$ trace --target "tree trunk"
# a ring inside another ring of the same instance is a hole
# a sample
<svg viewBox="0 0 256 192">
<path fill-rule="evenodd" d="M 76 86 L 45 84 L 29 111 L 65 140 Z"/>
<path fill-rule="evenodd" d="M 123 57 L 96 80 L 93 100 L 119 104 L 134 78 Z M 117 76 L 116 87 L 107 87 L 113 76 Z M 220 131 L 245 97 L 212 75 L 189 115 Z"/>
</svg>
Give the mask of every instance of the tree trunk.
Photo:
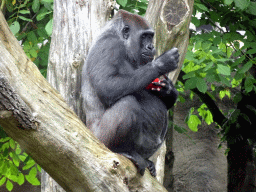
<svg viewBox="0 0 256 192">
<path fill-rule="evenodd" d="M 173 151 L 175 159 L 174 158 L 173 177 L 173 191 L 191 192 L 194 191 L 203 192 L 207 191 L 216 192 L 227 192 L 227 158 L 225 154 L 225 143 L 221 149 L 217 149 L 221 141 L 218 135 L 219 130 L 215 128 L 215 124 L 208 125 L 204 121 L 198 128 L 198 132 L 191 132 L 184 121 L 184 120 L 192 107 L 197 108 L 202 105 L 202 101 L 195 95 L 192 102 L 190 99 L 190 94 L 182 95 L 186 101 L 185 103 L 177 103 L 174 110 L 174 123 L 179 126 L 187 129 L 189 131 L 185 134 L 181 134 L 176 131 L 173 134 Z M 231 108 L 229 99 L 224 98 L 220 101 L 218 100 L 219 105 L 223 111 L 227 111 Z M 165 186 L 169 192 L 171 185 L 165 185 Z M 172 157 L 170 153 L 170 159 Z"/>
<path fill-rule="evenodd" d="M 47 80 L 53 87 L 59 91 L 62 96 L 67 102 L 71 109 L 73 109 L 83 122 L 85 122 L 85 114 L 83 114 L 80 96 L 81 86 L 81 73 L 83 64 L 90 47 L 92 40 L 100 30 L 107 20 L 111 12 L 111 1 L 94 1 L 80 2 L 68 0 L 56 0 L 54 3 L 54 14 L 53 18 L 54 22 L 53 28 L 53 32 L 51 40 L 51 45 L 49 57 L 49 61 L 47 71 Z M 60 192 L 65 191 L 43 170 L 41 186 L 43 192 L 52 192 L 56 191 Z"/>
<path fill-rule="evenodd" d="M 228 165 L 228 192 L 254 192 L 255 190 L 255 166 L 253 162 L 254 161 L 253 156 L 253 149 L 252 145 L 249 144 L 248 141 L 240 141 L 236 143 L 228 145 L 229 149 L 228 156 L 227 155 Z"/>
<path fill-rule="evenodd" d="M 253 145 L 252 141 L 255 142 L 256 138 L 255 128 L 256 124 L 255 115 L 256 103 L 254 102 L 256 95 L 256 93 L 253 91 L 248 94 L 244 94 L 244 87 L 242 84 L 241 94 L 243 95 L 241 101 L 238 102 L 236 110 L 240 110 L 240 114 L 234 123 L 230 124 L 230 130 L 227 135 L 233 139 L 228 140 L 228 144 L 229 150 L 227 158 L 228 162 L 228 192 L 254 192 L 256 188 L 255 183 L 255 172 L 256 174 L 255 165 L 255 153 L 253 149 L 254 145 Z M 247 116 L 247 120 L 242 114 Z M 252 139 L 250 142 L 248 138 Z"/>
<path fill-rule="evenodd" d="M 155 30 L 155 36 L 154 41 L 158 56 L 165 51 L 175 47 L 179 48 L 180 57 L 180 61 L 177 69 L 169 74 L 169 78 L 175 83 L 176 82 L 186 55 L 187 49 L 189 42 L 189 26 L 193 10 L 194 0 L 167 0 L 163 1 L 157 0 L 151 0 L 149 3 L 145 18 L 149 21 L 151 25 Z M 158 151 L 152 158 L 156 166 L 157 172 L 157 178 L 161 183 L 165 182 L 165 186 L 172 186 L 172 171 L 173 160 L 169 160 L 165 161 L 166 149 L 166 144 L 165 142 Z M 172 148 L 172 127 L 170 127 L 168 131 L 167 137 L 167 157 L 173 157 Z M 166 170 L 163 169 L 166 165 Z M 164 182 L 164 176 L 166 177 Z"/>
<path fill-rule="evenodd" d="M 23 149 L 44 169 L 67 191 L 75 192 L 80 191 L 100 191 L 104 192 L 121 191 L 167 191 L 151 176 L 148 170 L 143 177 L 137 174 L 137 170 L 133 163 L 126 158 L 117 154 L 113 153 L 98 141 L 77 116 L 68 106 L 57 91 L 51 87 L 41 74 L 38 69 L 27 57 L 16 39 L 12 34 L 3 16 L 0 10 L 0 116 L 0 123 L 6 133 L 20 144 Z"/>
</svg>

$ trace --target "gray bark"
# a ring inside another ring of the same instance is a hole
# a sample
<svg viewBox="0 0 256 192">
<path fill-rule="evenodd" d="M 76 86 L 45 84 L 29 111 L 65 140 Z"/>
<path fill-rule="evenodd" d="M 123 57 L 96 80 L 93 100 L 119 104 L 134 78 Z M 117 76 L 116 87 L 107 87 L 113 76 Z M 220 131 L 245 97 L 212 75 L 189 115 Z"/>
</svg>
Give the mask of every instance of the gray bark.
<svg viewBox="0 0 256 192">
<path fill-rule="evenodd" d="M 81 70 L 92 40 L 100 30 L 99 30 L 106 21 L 110 14 L 112 2 L 111 0 L 103 1 L 80 1 L 56 0 L 54 3 L 54 18 L 53 31 L 47 71 L 47 81 L 56 89 L 57 89 L 68 104 L 76 113 L 80 117 L 83 122 L 85 122 L 85 116 L 82 111 L 80 95 L 81 79 Z M 43 192 L 53 192 L 57 191 L 60 192 L 64 191 L 43 169 L 41 187 Z"/>
<path fill-rule="evenodd" d="M 216 129 L 214 124 L 208 126 L 204 121 L 198 128 L 198 132 L 191 132 L 184 121 L 191 107 L 200 107 L 202 103 L 196 95 L 193 101 L 190 101 L 189 94 L 185 95 L 186 103 L 178 103 L 174 111 L 174 123 L 180 127 L 184 127 L 188 130 L 187 135 L 178 133 L 177 131 L 174 131 L 173 138 L 173 150 L 174 156 L 173 177 L 173 191 L 192 192 L 199 191 L 223 192 L 227 191 L 227 159 L 225 155 L 225 143 L 221 149 L 217 149 L 221 141 L 218 135 L 218 129 Z M 217 100 L 223 111 L 228 111 L 230 108 L 230 100 L 224 99 L 221 101 Z M 165 186 L 169 192 L 172 187 L 165 185 Z"/>
</svg>

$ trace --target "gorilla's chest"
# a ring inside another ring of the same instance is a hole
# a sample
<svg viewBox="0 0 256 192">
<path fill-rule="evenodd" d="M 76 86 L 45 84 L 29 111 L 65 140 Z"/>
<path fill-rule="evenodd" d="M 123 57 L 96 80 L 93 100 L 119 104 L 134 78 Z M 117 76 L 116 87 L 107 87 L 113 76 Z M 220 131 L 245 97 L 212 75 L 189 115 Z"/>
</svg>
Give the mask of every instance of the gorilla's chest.
<svg viewBox="0 0 256 192">
<path fill-rule="evenodd" d="M 167 109 L 164 103 L 156 96 L 155 96 L 149 92 L 151 91 L 143 90 L 139 92 L 136 92 L 134 95 L 137 100 L 144 111 L 148 112 L 148 115 L 151 117 L 155 117 L 160 118 L 166 115 L 163 114 L 166 114 L 167 110 Z"/>
</svg>

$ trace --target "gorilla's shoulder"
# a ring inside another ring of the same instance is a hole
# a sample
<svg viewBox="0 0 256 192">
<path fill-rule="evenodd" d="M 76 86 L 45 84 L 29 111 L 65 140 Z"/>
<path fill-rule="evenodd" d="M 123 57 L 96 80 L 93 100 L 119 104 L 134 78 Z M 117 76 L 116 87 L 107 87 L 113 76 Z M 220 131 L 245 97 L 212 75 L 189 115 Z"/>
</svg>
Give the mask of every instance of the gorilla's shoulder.
<svg viewBox="0 0 256 192">
<path fill-rule="evenodd" d="M 115 34 L 108 34 L 101 36 L 98 40 L 97 44 L 100 43 L 105 43 L 103 44 L 107 43 L 109 48 L 114 46 L 123 45 L 124 47 L 124 43 L 120 38 L 120 37 Z"/>
<path fill-rule="evenodd" d="M 109 53 L 114 52 L 117 54 L 121 54 L 125 53 L 125 46 L 123 40 L 119 39 L 121 38 L 119 37 L 114 34 L 106 34 L 102 36 L 101 36 L 92 47 L 93 52 L 97 53 L 101 53 L 102 54 L 104 52 L 109 55 Z"/>
</svg>

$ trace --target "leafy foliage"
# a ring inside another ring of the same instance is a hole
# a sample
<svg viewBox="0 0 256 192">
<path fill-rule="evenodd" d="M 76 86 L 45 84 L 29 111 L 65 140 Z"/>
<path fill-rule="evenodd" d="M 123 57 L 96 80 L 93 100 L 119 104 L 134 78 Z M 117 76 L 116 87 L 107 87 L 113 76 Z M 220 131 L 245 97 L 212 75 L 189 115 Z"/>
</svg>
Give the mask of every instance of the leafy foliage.
<svg viewBox="0 0 256 192">
<path fill-rule="evenodd" d="M 33 159 L 29 157 L 26 153 L 22 151 L 19 145 L 13 140 L 9 137 L 5 136 L 4 138 L 0 139 L 0 186 L 6 184 L 6 187 L 10 192 L 13 188 L 13 182 L 15 182 L 21 185 L 25 182 L 25 177 L 27 181 L 33 185 L 40 185 L 40 181 L 37 178 L 37 172 L 42 170 L 41 169 L 38 165 L 37 165 Z M 30 170 L 28 174 L 26 174 L 19 170 Z M 4 133 L 0 133 L 2 137 Z"/>
<path fill-rule="evenodd" d="M 144 15 L 145 15 L 148 4 L 148 0 L 139 0 L 141 1 L 135 0 L 116 0 L 117 4 L 121 5 L 120 6 L 119 9 L 122 9 L 128 11 L 132 13 L 135 13 L 143 16 Z"/>
<path fill-rule="evenodd" d="M 48 57 L 50 45 L 50 38 L 52 31 L 53 19 L 53 0 L 30 0 L 20 1 L 6 0 L 6 12 L 5 16 L 10 28 L 13 33 L 21 43 L 26 54 L 38 67 L 43 75 L 46 76 L 47 67 L 48 61 Z"/>
<path fill-rule="evenodd" d="M 256 52 L 256 36 L 255 31 L 256 21 L 255 17 L 256 13 L 256 3 L 248 0 L 213 0 L 205 1 L 196 0 L 194 6 L 194 11 L 192 19 L 192 23 L 197 27 L 204 25 L 210 25 L 215 29 L 207 32 L 203 30 L 201 33 L 194 31 L 191 36 L 186 58 L 182 70 L 186 73 L 183 77 L 185 90 L 191 90 L 196 89 L 205 94 L 206 93 L 214 100 L 218 97 L 222 100 L 225 96 L 237 102 L 238 97 L 231 96 L 231 89 L 238 87 L 244 89 L 246 95 L 256 90 L 255 83 L 256 83 L 255 79 L 249 71 L 256 62 L 255 54 Z M 211 113 L 206 106 L 205 104 L 204 107 L 199 109 L 199 115 L 209 123 L 213 122 L 210 116 Z M 195 131 L 199 121 L 193 115 L 189 115 L 188 124 L 191 130 Z M 206 114 L 208 114 L 211 119 L 206 120 Z M 201 19 L 197 18 L 197 14 L 201 14 Z M 213 85 L 212 82 L 217 83 L 218 86 Z M 244 34 L 240 32 L 244 30 Z M 241 84 L 243 80 L 245 84 Z"/>
</svg>

